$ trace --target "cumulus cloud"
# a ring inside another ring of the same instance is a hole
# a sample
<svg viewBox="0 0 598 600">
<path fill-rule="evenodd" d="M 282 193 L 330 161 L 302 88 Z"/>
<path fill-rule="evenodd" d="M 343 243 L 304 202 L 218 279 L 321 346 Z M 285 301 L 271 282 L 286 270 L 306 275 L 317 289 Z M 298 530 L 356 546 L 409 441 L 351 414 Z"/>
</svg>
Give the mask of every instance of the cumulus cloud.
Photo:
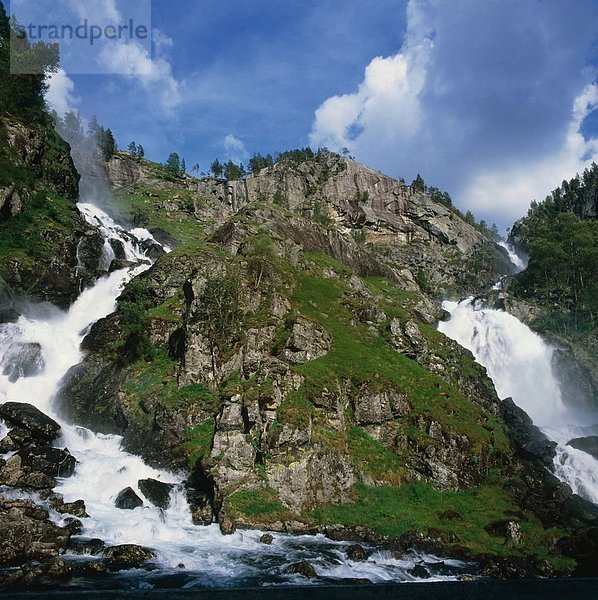
<svg viewBox="0 0 598 600">
<path fill-rule="evenodd" d="M 49 86 L 45 96 L 46 101 L 51 109 L 55 110 L 61 117 L 67 112 L 74 109 L 81 100 L 74 93 L 75 84 L 68 76 L 64 70 L 60 69 L 58 71 L 50 74 L 47 82 Z"/>
<path fill-rule="evenodd" d="M 224 139 L 223 142 L 224 149 L 226 153 L 226 157 L 230 160 L 237 163 L 246 160 L 249 156 L 244 143 L 242 141 L 232 134 L 227 134 Z"/>
<path fill-rule="evenodd" d="M 591 84 L 596 72 L 585 60 L 597 38 L 598 16 L 590 2 L 578 2 L 572 11 L 560 3 L 460 0 L 448 3 L 437 0 L 410 0 L 407 7 L 407 32 L 401 49 L 392 56 L 373 58 L 366 68 L 363 80 L 354 93 L 329 97 L 316 111 L 309 142 L 314 146 L 325 145 L 336 150 L 346 146 L 358 159 L 395 176 L 413 178 L 420 171 L 428 183 L 450 191 L 458 206 L 505 226 L 524 213 L 531 199 L 542 198 L 548 191 L 596 158 L 596 140 L 585 140 L 579 129 L 595 102 L 596 86 Z"/>
</svg>

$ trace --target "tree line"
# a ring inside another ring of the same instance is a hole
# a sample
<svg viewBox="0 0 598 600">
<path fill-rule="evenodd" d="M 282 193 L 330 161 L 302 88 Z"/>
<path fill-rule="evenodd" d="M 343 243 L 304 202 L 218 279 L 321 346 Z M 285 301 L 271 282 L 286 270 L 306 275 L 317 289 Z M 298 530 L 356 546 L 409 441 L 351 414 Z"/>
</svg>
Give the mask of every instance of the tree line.
<svg viewBox="0 0 598 600">
<path fill-rule="evenodd" d="M 587 331 L 595 328 L 598 315 L 598 167 L 594 162 L 591 167 L 569 181 L 563 181 L 560 187 L 552 191 L 543 202 L 532 202 L 527 215 L 513 226 L 511 236 L 528 252 L 529 260 L 527 269 L 517 277 L 512 290 L 519 295 L 538 297 L 547 301 L 554 309 L 547 319 L 546 328 L 566 333 Z"/>
</svg>

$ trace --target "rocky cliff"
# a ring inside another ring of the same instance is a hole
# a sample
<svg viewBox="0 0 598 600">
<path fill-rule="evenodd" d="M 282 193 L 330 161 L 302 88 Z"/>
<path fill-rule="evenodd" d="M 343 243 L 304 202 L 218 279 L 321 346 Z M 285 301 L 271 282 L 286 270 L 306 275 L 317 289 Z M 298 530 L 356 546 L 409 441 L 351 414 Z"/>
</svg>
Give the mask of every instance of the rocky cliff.
<svg viewBox="0 0 598 600">
<path fill-rule="evenodd" d="M 0 282 L 6 295 L 18 293 L 35 300 L 46 300 L 63 307 L 68 306 L 78 295 L 82 287 L 94 279 L 97 273 L 92 266 L 84 264 L 87 256 L 92 264 L 101 252 L 101 241 L 94 228 L 87 224 L 77 211 L 76 204 L 79 178 L 70 156 L 69 147 L 57 134 L 52 125 L 44 122 L 29 125 L 6 115 L 0 122 Z"/>
<path fill-rule="evenodd" d="M 96 323 L 85 341 L 86 359 L 67 373 L 59 400 L 64 414 L 79 423 L 123 435 L 125 446 L 158 466 L 189 469 L 188 494 L 196 523 L 218 521 L 224 533 L 243 526 L 292 531 L 321 531 L 370 539 L 400 539 L 405 546 L 469 556 L 482 552 L 535 556 L 527 573 L 541 573 L 546 556 L 556 565 L 572 567 L 557 549 L 548 550 L 549 540 L 560 535 L 555 528 L 572 526 L 564 506 L 571 493 L 553 497 L 559 484 L 545 478 L 542 456 L 528 452 L 525 438 L 525 420 L 507 423 L 490 379 L 469 353 L 437 332 L 434 325 L 443 314 L 433 299 L 434 289 L 477 290 L 484 279 L 465 277 L 464 266 L 491 243 L 453 212 L 399 182 L 334 155 L 310 165 L 278 165 L 239 182 L 201 180 L 165 173 L 162 167 L 120 153 L 107 166 L 117 208 L 125 216 L 179 245 L 126 287 L 116 313 Z M 497 278 L 503 252 L 492 248 L 486 276 Z"/>
</svg>

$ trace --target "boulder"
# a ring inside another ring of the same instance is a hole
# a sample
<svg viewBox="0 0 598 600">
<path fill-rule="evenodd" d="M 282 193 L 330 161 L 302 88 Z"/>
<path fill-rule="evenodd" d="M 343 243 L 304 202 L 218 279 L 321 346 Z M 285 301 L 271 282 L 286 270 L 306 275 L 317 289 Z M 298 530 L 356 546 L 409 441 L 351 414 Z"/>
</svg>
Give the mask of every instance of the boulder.
<svg viewBox="0 0 598 600">
<path fill-rule="evenodd" d="M 274 538 L 271 534 L 267 533 L 264 533 L 260 538 L 259 542 L 267 545 L 271 545 L 274 540 Z"/>
<path fill-rule="evenodd" d="M 54 497 L 50 503 L 53 509 L 62 514 L 67 514 L 82 518 L 88 518 L 89 516 L 86 511 L 86 507 L 84 501 L 80 499 L 73 502 L 65 503 L 61 499 Z"/>
<path fill-rule="evenodd" d="M 554 457 L 556 454 L 555 448 L 557 444 L 547 438 L 534 423 L 524 410 L 518 407 L 511 398 L 506 398 L 501 403 L 501 412 L 512 438 L 521 454 L 525 457 L 539 460 L 547 466 L 552 466 Z"/>
<path fill-rule="evenodd" d="M 84 555 L 97 556 L 102 554 L 106 547 L 105 542 L 98 538 L 80 538 L 78 539 L 71 539 L 68 548 L 70 553 L 78 555 Z"/>
<path fill-rule="evenodd" d="M 40 447 L 26 447 L 19 450 L 18 454 L 21 459 L 21 466 L 30 468 L 33 471 L 37 471 L 53 477 L 69 477 L 73 475 L 77 461 L 70 453 L 67 449 L 60 449 L 48 446 L 42 446 Z"/>
<path fill-rule="evenodd" d="M 300 575 L 309 579 L 317 577 L 317 573 L 312 565 L 305 561 L 301 561 L 290 565 L 289 572 Z"/>
<path fill-rule="evenodd" d="M 367 552 L 361 545 L 357 544 L 353 544 L 347 548 L 346 553 L 348 558 L 353 561 L 363 561 L 367 560 L 368 556 Z"/>
<path fill-rule="evenodd" d="M 145 562 L 157 558 L 156 552 L 151 549 L 132 544 L 126 544 L 124 545 L 114 546 L 106 549 L 103 554 L 111 568 L 116 569 L 120 569 L 141 568 Z"/>
<path fill-rule="evenodd" d="M 575 438 L 566 443 L 567 445 L 579 450 L 583 451 L 591 455 L 598 460 L 598 436 L 592 436 Z"/>
<path fill-rule="evenodd" d="M 173 488 L 173 484 L 169 484 L 158 481 L 154 479 L 149 478 L 147 479 L 142 479 L 138 481 L 139 490 L 151 503 L 160 508 L 167 509 L 170 504 L 170 494 Z"/>
<path fill-rule="evenodd" d="M 29 467 L 23 464 L 23 459 L 16 453 L 5 461 L 2 459 L 0 463 L 0 483 L 13 487 L 38 490 L 48 490 L 54 487 L 55 483 L 55 479 L 51 476 L 38 471 L 34 471 Z"/>
<path fill-rule="evenodd" d="M 23 377 L 32 377 L 41 374 L 45 367 L 45 361 L 42 354 L 41 344 L 32 342 L 12 342 L 3 356 L 0 365 L 0 369 L 3 375 L 8 377 L 10 382 L 14 382 Z"/>
<path fill-rule="evenodd" d="M 520 524 L 516 521 L 510 520 L 501 520 L 490 523 L 484 529 L 491 535 L 497 537 L 504 537 L 510 544 L 518 545 L 522 543 L 523 539 L 523 535 Z"/>
<path fill-rule="evenodd" d="M 114 504 L 117 508 L 122 509 L 131 510 L 141 506 L 143 506 L 143 501 L 130 486 L 120 491 L 116 497 Z"/>
<path fill-rule="evenodd" d="M 330 347 L 331 341 L 330 335 L 317 324 L 300 316 L 292 326 L 291 333 L 283 352 L 283 357 L 290 362 L 296 364 L 300 364 L 324 356 L 328 351 Z"/>
<path fill-rule="evenodd" d="M 415 577 L 419 579 L 428 579 L 432 576 L 430 572 L 424 565 L 416 564 L 413 568 L 408 571 L 408 573 Z"/>
<path fill-rule="evenodd" d="M 7 402 L 0 406 L 0 416 L 11 425 L 16 426 L 29 432 L 34 439 L 48 442 L 56 438 L 60 431 L 60 425 L 31 404 L 14 402 Z"/>
<path fill-rule="evenodd" d="M 0 566 L 18 565 L 31 560 L 43 561 L 55 557 L 67 547 L 70 535 L 67 529 L 56 526 L 47 519 L 48 513 L 43 509 L 30 500 L 8 500 L 0 497 Z"/>
</svg>

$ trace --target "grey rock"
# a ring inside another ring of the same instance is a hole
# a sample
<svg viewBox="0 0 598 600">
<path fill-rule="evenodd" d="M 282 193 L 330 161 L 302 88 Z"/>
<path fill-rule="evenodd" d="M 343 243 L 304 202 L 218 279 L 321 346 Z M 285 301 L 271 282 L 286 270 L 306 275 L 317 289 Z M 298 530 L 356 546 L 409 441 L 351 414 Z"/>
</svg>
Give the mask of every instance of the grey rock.
<svg viewBox="0 0 598 600">
<path fill-rule="evenodd" d="M 118 569 L 140 568 L 148 561 L 155 559 L 157 555 L 155 551 L 151 549 L 137 545 L 131 544 L 115 546 L 106 549 L 103 554 L 111 568 Z"/>
<path fill-rule="evenodd" d="M 142 479 L 138 481 L 139 490 L 150 502 L 156 506 L 165 510 L 170 506 L 170 494 L 174 486 L 172 485 L 149 478 L 150 479 Z"/>
<path fill-rule="evenodd" d="M 120 509 L 128 510 L 132 510 L 138 507 L 143 506 L 143 501 L 135 492 L 131 487 L 127 487 L 120 491 L 117 495 L 114 502 L 115 506 Z"/>
<path fill-rule="evenodd" d="M 566 443 L 567 445 L 587 453 L 598 459 L 598 436 L 588 436 L 586 437 L 575 438 Z"/>
<path fill-rule="evenodd" d="M 294 364 L 300 364 L 324 356 L 328 351 L 330 347 L 331 341 L 330 335 L 317 324 L 300 316 L 292 326 L 291 333 L 283 353 L 283 358 Z"/>
<path fill-rule="evenodd" d="M 60 427 L 58 423 L 43 413 L 31 404 L 12 402 L 7 402 L 0 406 L 0 416 L 9 423 L 29 432 L 34 439 L 50 441 L 56 438 L 60 431 Z"/>
</svg>

